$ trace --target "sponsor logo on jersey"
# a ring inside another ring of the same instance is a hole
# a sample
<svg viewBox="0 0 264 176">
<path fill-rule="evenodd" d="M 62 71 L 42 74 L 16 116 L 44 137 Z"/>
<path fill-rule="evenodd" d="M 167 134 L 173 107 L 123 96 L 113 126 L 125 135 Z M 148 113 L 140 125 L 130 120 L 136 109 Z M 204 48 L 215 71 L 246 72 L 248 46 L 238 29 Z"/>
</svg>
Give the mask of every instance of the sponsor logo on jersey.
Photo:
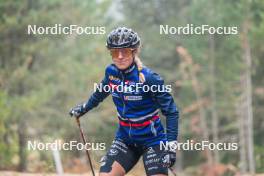
<svg viewBox="0 0 264 176">
<path fill-rule="evenodd" d="M 120 98 L 118 94 L 114 92 L 112 92 L 112 96 L 118 98 Z"/>
<path fill-rule="evenodd" d="M 109 155 L 113 156 L 118 154 L 118 150 L 116 149 L 110 149 L 110 154 Z"/>
<path fill-rule="evenodd" d="M 120 79 L 116 77 L 115 77 L 112 75 L 110 75 L 109 78 L 109 80 L 114 81 L 120 81 Z"/>
<path fill-rule="evenodd" d="M 124 96 L 124 99 L 130 101 L 135 101 L 142 100 L 142 96 Z"/>
<path fill-rule="evenodd" d="M 152 147 L 149 147 L 148 150 L 147 154 L 151 154 L 155 152 Z"/>
</svg>

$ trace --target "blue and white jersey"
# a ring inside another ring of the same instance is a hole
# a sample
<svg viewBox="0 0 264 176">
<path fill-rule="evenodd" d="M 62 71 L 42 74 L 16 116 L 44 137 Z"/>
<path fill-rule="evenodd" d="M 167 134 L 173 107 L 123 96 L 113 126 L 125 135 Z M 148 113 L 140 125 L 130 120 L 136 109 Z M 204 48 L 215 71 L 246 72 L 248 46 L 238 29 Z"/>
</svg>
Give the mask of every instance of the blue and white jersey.
<svg viewBox="0 0 264 176">
<path fill-rule="evenodd" d="M 110 94 L 116 107 L 118 119 L 119 119 L 119 127 L 116 133 L 116 138 L 119 138 L 128 143 L 142 145 L 149 147 L 160 143 L 160 141 L 173 141 L 177 140 L 178 132 L 178 123 L 179 113 L 175 104 L 173 98 L 167 90 L 163 80 L 158 74 L 153 72 L 150 68 L 144 67 L 141 71 L 145 77 L 145 82 L 140 84 L 139 77 L 139 72 L 137 66 L 134 64 L 124 71 L 119 70 L 113 63 L 106 68 L 104 79 L 101 81 L 101 85 L 107 87 L 107 89 L 97 89 L 86 103 L 86 109 L 90 110 L 95 107 L 101 102 Z M 159 110 L 161 110 L 162 114 L 166 117 L 166 133 L 159 117 Z"/>
</svg>

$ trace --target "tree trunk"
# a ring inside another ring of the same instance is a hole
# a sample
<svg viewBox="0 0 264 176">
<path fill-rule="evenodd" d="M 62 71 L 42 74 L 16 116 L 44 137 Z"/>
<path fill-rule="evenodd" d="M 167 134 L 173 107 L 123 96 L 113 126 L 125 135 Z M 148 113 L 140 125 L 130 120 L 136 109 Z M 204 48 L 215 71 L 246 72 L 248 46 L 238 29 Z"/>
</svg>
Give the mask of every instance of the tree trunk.
<svg viewBox="0 0 264 176">
<path fill-rule="evenodd" d="M 248 146 L 247 151 L 248 149 L 247 155 L 248 153 L 249 170 L 251 174 L 255 174 L 255 168 L 254 149 L 253 130 L 253 120 L 252 101 L 252 90 L 251 71 L 251 59 L 252 61 L 251 54 L 249 41 L 248 39 L 249 21 L 247 18 L 244 23 L 243 22 L 241 37 L 243 53 L 243 60 L 245 64 L 246 68 L 245 69 L 245 78 L 244 76 L 245 81 L 244 90 L 246 99 L 245 103 L 246 105 L 245 112 L 246 116 L 247 132 L 247 140 Z"/>
<path fill-rule="evenodd" d="M 216 99 L 215 80 L 215 42 L 214 35 L 209 35 L 209 52 L 210 66 L 211 83 L 210 88 L 211 105 L 212 121 L 213 139 L 213 141 L 215 144 L 219 142 L 218 135 L 219 131 L 218 126 L 218 116 L 216 108 Z M 219 163 L 219 154 L 218 150 L 214 150 L 214 162 L 215 164 Z"/>
<path fill-rule="evenodd" d="M 183 60 L 184 63 L 185 61 L 187 66 L 188 64 L 188 70 L 190 78 L 191 78 L 192 86 L 194 90 L 197 102 L 201 102 L 203 100 L 202 95 L 202 93 L 200 85 L 196 76 L 196 71 L 195 71 L 192 57 L 191 57 L 186 49 L 180 46 L 176 48 L 177 51 Z M 202 136 L 203 140 L 205 140 L 209 141 L 209 133 L 207 124 L 206 119 L 206 114 L 205 109 L 200 103 L 199 106 L 199 111 L 200 123 L 200 127 L 202 130 Z M 212 165 L 213 158 L 212 153 L 210 150 L 206 149 L 205 151 L 206 153 L 207 161 L 209 165 Z"/>
<path fill-rule="evenodd" d="M 25 131 L 26 127 L 24 120 L 21 120 L 19 124 L 18 125 L 18 132 L 19 148 L 19 161 L 18 170 L 22 172 L 26 170 L 27 165 L 27 161 L 26 146 L 26 133 L 25 135 L 26 129 Z"/>
<path fill-rule="evenodd" d="M 244 100 L 244 98 L 243 93 L 239 98 L 238 103 L 236 108 L 236 112 L 238 119 L 239 138 L 239 142 L 240 164 L 240 172 L 243 174 L 245 174 L 248 169 L 248 162 L 246 162 L 247 160 L 247 151 L 246 153 L 247 144 L 245 138 L 246 140 L 246 135 L 245 126 L 246 128 L 245 121 L 245 115 L 244 111 L 245 107 L 245 104 L 243 104 Z M 241 85 L 243 85 L 243 79 L 241 76 Z"/>
</svg>

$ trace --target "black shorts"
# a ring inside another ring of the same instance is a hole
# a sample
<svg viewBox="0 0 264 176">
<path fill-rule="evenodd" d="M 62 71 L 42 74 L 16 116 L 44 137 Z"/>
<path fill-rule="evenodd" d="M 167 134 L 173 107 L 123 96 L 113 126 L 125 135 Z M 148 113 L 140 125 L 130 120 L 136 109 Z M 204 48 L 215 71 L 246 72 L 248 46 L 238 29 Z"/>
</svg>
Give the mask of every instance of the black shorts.
<svg viewBox="0 0 264 176">
<path fill-rule="evenodd" d="M 111 146 L 106 155 L 102 158 L 100 162 L 101 166 L 100 171 L 102 173 L 108 173 L 112 170 L 112 165 L 114 161 L 118 162 L 125 170 L 127 174 L 133 167 L 137 163 L 141 156 L 143 156 L 143 160 L 146 173 L 148 176 L 150 175 L 161 174 L 168 175 L 168 168 L 167 168 L 162 165 L 160 159 L 161 161 L 162 156 L 164 156 L 165 152 L 164 150 L 160 150 L 160 146 L 158 145 L 151 147 L 146 148 L 137 146 L 135 145 L 128 145 L 123 142 L 124 141 L 119 140 L 115 139 L 117 140 L 114 140 Z"/>
</svg>

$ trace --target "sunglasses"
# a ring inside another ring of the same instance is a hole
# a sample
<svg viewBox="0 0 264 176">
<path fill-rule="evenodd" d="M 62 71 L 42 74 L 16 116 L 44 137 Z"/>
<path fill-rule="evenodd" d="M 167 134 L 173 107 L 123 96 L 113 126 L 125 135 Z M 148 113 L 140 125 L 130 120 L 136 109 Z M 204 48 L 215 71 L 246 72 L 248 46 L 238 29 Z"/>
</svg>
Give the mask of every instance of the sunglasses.
<svg viewBox="0 0 264 176">
<path fill-rule="evenodd" d="M 136 49 L 128 48 L 120 48 L 122 49 L 118 48 L 120 49 L 110 49 L 110 52 L 113 58 L 115 58 L 119 57 L 120 52 L 122 55 L 122 56 L 126 57 L 131 55 L 131 53 Z"/>
</svg>

